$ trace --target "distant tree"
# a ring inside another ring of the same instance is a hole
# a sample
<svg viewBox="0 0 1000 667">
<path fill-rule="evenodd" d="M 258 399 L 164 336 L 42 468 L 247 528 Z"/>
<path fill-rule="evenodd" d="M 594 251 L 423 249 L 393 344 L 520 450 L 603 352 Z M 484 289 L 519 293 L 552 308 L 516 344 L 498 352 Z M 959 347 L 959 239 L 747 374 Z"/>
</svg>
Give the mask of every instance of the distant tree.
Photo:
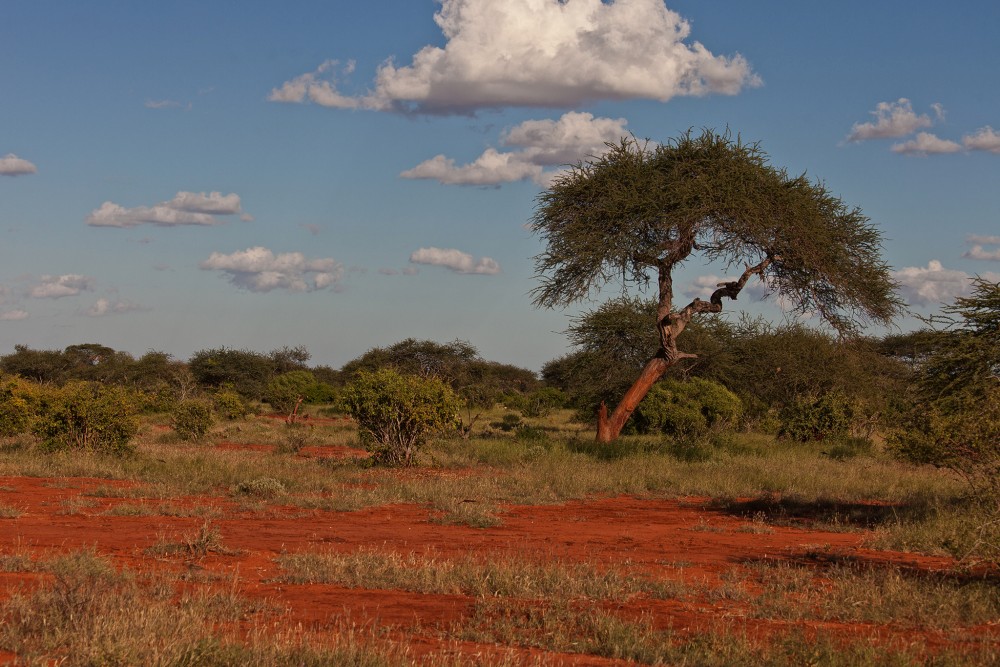
<svg viewBox="0 0 1000 667">
<path fill-rule="evenodd" d="M 666 370 L 691 355 L 678 349 L 678 338 L 696 315 L 723 312 L 723 297 L 735 300 L 752 276 L 758 276 L 771 292 L 778 292 L 798 313 L 816 313 L 841 333 L 851 333 L 863 322 L 888 323 L 901 308 L 889 268 L 881 258 L 881 235 L 858 208 L 850 208 L 820 185 L 771 166 L 760 147 L 708 130 L 696 137 L 690 133 L 654 148 L 627 137 L 603 154 L 563 173 L 540 197 L 531 226 L 547 246 L 535 259 L 541 284 L 534 292 L 534 303 L 541 307 L 564 307 L 589 297 L 609 281 L 646 287 L 653 277 L 657 288 L 657 311 L 651 326 L 658 336 L 658 347 L 609 417 L 604 409 L 599 413 L 597 440 L 612 442 L 644 396 Z M 738 279 L 720 284 L 707 302 L 697 298 L 682 308 L 674 308 L 673 271 L 696 251 L 706 260 L 745 267 Z"/>
<path fill-rule="evenodd" d="M 227 386 L 249 399 L 262 400 L 265 394 L 268 383 L 273 376 L 275 365 L 271 356 L 252 351 L 217 348 L 198 351 L 190 358 L 188 365 L 197 382 L 204 387 L 215 389 Z"/>
<path fill-rule="evenodd" d="M 43 384 L 60 384 L 65 381 L 69 364 L 61 351 L 55 350 L 35 350 L 23 344 L 17 344 L 13 354 L 6 355 L 0 358 L 0 370 Z"/>
</svg>

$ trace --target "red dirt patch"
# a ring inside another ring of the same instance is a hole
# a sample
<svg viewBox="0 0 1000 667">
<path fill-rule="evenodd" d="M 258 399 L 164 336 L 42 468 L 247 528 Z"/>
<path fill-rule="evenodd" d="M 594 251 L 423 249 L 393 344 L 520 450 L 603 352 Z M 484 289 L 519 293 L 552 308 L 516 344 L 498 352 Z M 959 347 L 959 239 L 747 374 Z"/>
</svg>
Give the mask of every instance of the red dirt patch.
<svg viewBox="0 0 1000 667">
<path fill-rule="evenodd" d="M 352 622 L 414 628 L 442 628 L 469 615 L 476 600 L 466 595 L 435 595 L 382 590 L 347 589 L 339 586 L 275 583 L 280 570 L 273 559 L 289 552 L 324 550 L 349 553 L 364 548 L 406 553 L 432 553 L 441 560 L 471 556 L 484 559 L 512 558 L 589 564 L 661 578 L 716 586 L 745 563 L 764 560 L 811 562 L 826 556 L 874 564 L 895 564 L 927 571 L 945 569 L 953 564 L 947 559 L 869 550 L 863 546 L 865 532 L 831 532 L 780 526 L 755 531 L 748 520 L 709 508 L 705 499 L 642 499 L 630 497 L 601 498 L 558 505 L 506 507 L 499 527 L 484 529 L 432 523 L 430 508 L 409 504 L 384 506 L 352 512 L 335 512 L 269 505 L 263 512 L 246 512 L 228 498 L 208 496 L 166 500 L 91 496 L 97 487 L 135 487 L 127 483 L 82 478 L 50 479 L 0 477 L 0 502 L 21 511 L 20 517 L 0 519 L 0 554 L 31 552 L 37 556 L 88 547 L 134 570 L 195 568 L 205 574 L 235 576 L 247 596 L 266 598 L 271 606 L 288 610 L 287 623 L 321 630 L 348 616 Z M 615 607 L 628 615 L 648 614 L 655 627 L 694 631 L 706 628 L 742 629 L 753 636 L 787 629 L 789 623 L 748 619 L 745 602 L 640 599 Z M 202 558 L 148 556 L 148 547 L 198 531 L 204 517 L 157 515 L 156 508 L 165 501 L 175 506 L 210 508 L 217 517 L 211 520 L 229 553 L 210 553 Z M 879 636 L 888 642 L 907 633 L 899 629 L 826 623 L 822 627 L 851 636 Z M 107 511 L 122 503 L 145 504 L 155 512 L 146 516 L 111 515 Z M 612 664 L 589 656 L 547 656 L 562 664 Z M 6 574 L 0 580 L 0 597 L 26 579 L 24 575 Z M 422 634 L 416 651 L 441 648 L 439 634 Z M 922 638 L 932 644 L 942 639 L 929 631 Z M 995 639 L 1000 633 L 995 627 L 987 632 Z M 816 628 L 819 624 L 804 623 L 799 628 Z"/>
</svg>

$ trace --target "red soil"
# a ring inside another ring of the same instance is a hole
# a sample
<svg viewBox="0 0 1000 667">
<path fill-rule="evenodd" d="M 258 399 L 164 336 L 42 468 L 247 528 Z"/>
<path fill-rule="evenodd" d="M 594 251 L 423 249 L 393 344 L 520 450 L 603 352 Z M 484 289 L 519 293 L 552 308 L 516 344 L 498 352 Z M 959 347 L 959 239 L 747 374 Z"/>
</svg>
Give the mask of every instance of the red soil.
<svg viewBox="0 0 1000 667">
<path fill-rule="evenodd" d="M 762 559 L 812 562 L 848 558 L 877 566 L 891 564 L 922 570 L 945 570 L 953 564 L 946 559 L 865 549 L 865 532 L 830 532 L 778 526 L 753 533 L 748 520 L 711 509 L 703 499 L 639 499 L 631 497 L 602 498 L 556 505 L 507 507 L 499 527 L 484 529 L 431 523 L 432 510 L 418 505 L 393 505 L 340 513 L 270 505 L 261 512 L 247 512 L 225 497 L 193 497 L 170 500 L 92 497 L 95 487 L 128 486 L 106 480 L 76 478 L 50 479 L 0 477 L 0 503 L 21 510 L 17 518 L 0 518 L 0 553 L 29 551 L 40 556 L 88 547 L 124 566 L 140 571 L 158 568 L 181 571 L 187 568 L 237 577 L 243 594 L 267 599 L 270 607 L 289 610 L 284 623 L 322 630 L 347 616 L 353 623 L 427 628 L 414 652 L 442 648 L 432 629 L 445 627 L 471 613 L 475 600 L 469 596 L 420 594 L 385 590 L 348 589 L 334 585 L 298 585 L 275 583 L 279 570 L 273 559 L 283 553 L 321 549 L 348 552 L 362 548 L 421 553 L 432 551 L 437 557 L 532 558 L 587 563 L 665 578 L 719 585 L 725 573 Z M 657 627 L 694 631 L 708 627 L 739 630 L 765 636 L 788 628 L 786 622 L 749 619 L 745 602 L 653 600 L 641 599 L 615 607 L 627 615 L 647 614 Z M 213 553 L 197 560 L 144 555 L 145 548 L 197 531 L 204 519 L 166 516 L 108 516 L 103 513 L 114 505 L 145 503 L 155 508 L 164 502 L 217 508 L 218 518 L 211 519 L 231 555 Z M 808 631 L 818 628 L 853 637 L 881 637 L 880 641 L 904 640 L 900 629 L 829 623 L 795 625 Z M 16 573 L 0 575 L 0 599 L 32 576 Z M 546 656 L 562 664 L 615 664 L 588 656 Z M 922 639 L 930 644 L 946 641 L 933 633 L 923 633 Z M 473 653 L 496 648 L 455 644 Z"/>
</svg>

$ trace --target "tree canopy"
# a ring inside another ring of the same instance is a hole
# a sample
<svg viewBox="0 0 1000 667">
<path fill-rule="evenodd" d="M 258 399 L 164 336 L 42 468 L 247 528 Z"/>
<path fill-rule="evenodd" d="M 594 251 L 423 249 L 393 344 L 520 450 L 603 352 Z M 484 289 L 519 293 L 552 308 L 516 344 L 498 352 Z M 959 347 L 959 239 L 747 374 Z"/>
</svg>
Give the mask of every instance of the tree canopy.
<svg viewBox="0 0 1000 667">
<path fill-rule="evenodd" d="M 669 366 L 690 355 L 678 350 L 677 338 L 696 314 L 722 312 L 722 297 L 734 300 L 752 276 L 759 276 L 770 293 L 779 293 L 794 312 L 819 315 L 840 333 L 852 333 L 865 323 L 888 323 L 901 308 L 888 265 L 881 259 L 882 237 L 859 208 L 850 207 L 819 183 L 772 166 L 758 144 L 747 144 L 729 134 L 707 130 L 698 135 L 688 133 L 666 143 L 655 145 L 628 137 L 608 146 L 606 154 L 570 168 L 540 195 L 531 228 L 545 242 L 545 250 L 534 259 L 540 284 L 533 293 L 537 307 L 563 307 L 594 296 L 607 283 L 646 287 L 654 280 L 657 292 L 656 327 L 660 345 L 608 423 L 598 425 L 598 439 L 613 439 L 641 398 Z M 673 304 L 673 271 L 697 252 L 705 260 L 743 268 L 740 278 L 720 284 L 708 301 L 697 299 L 679 309 Z"/>
</svg>

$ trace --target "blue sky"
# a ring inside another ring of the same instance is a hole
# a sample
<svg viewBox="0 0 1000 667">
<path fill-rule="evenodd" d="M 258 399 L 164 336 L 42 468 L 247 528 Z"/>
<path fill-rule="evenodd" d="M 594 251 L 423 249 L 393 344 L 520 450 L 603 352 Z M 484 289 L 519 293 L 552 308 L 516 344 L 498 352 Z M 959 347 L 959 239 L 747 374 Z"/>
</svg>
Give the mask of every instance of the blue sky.
<svg viewBox="0 0 1000 667">
<path fill-rule="evenodd" d="M 339 366 L 369 349 L 409 337 L 470 341 L 488 358 L 536 368 L 567 350 L 563 332 L 571 314 L 532 308 L 533 257 L 542 247 L 525 227 L 541 189 L 562 165 L 583 158 L 624 133 L 662 141 L 693 128 L 726 128 L 762 145 L 776 165 L 816 178 L 871 217 L 886 236 L 886 256 L 915 312 L 927 315 L 966 290 L 973 274 L 1000 281 L 1000 5 L 993 1 L 812 3 L 662 0 L 373 0 L 369 2 L 174 2 L 3 0 L 0 17 L 0 355 L 21 343 L 45 349 L 96 341 L 137 355 L 154 348 L 184 359 L 199 349 L 222 346 L 263 350 L 305 344 L 316 363 Z M 704 293 L 722 269 L 691 262 L 678 281 L 678 301 Z M 780 320 L 777 306 L 739 301 L 738 305 Z"/>
</svg>

